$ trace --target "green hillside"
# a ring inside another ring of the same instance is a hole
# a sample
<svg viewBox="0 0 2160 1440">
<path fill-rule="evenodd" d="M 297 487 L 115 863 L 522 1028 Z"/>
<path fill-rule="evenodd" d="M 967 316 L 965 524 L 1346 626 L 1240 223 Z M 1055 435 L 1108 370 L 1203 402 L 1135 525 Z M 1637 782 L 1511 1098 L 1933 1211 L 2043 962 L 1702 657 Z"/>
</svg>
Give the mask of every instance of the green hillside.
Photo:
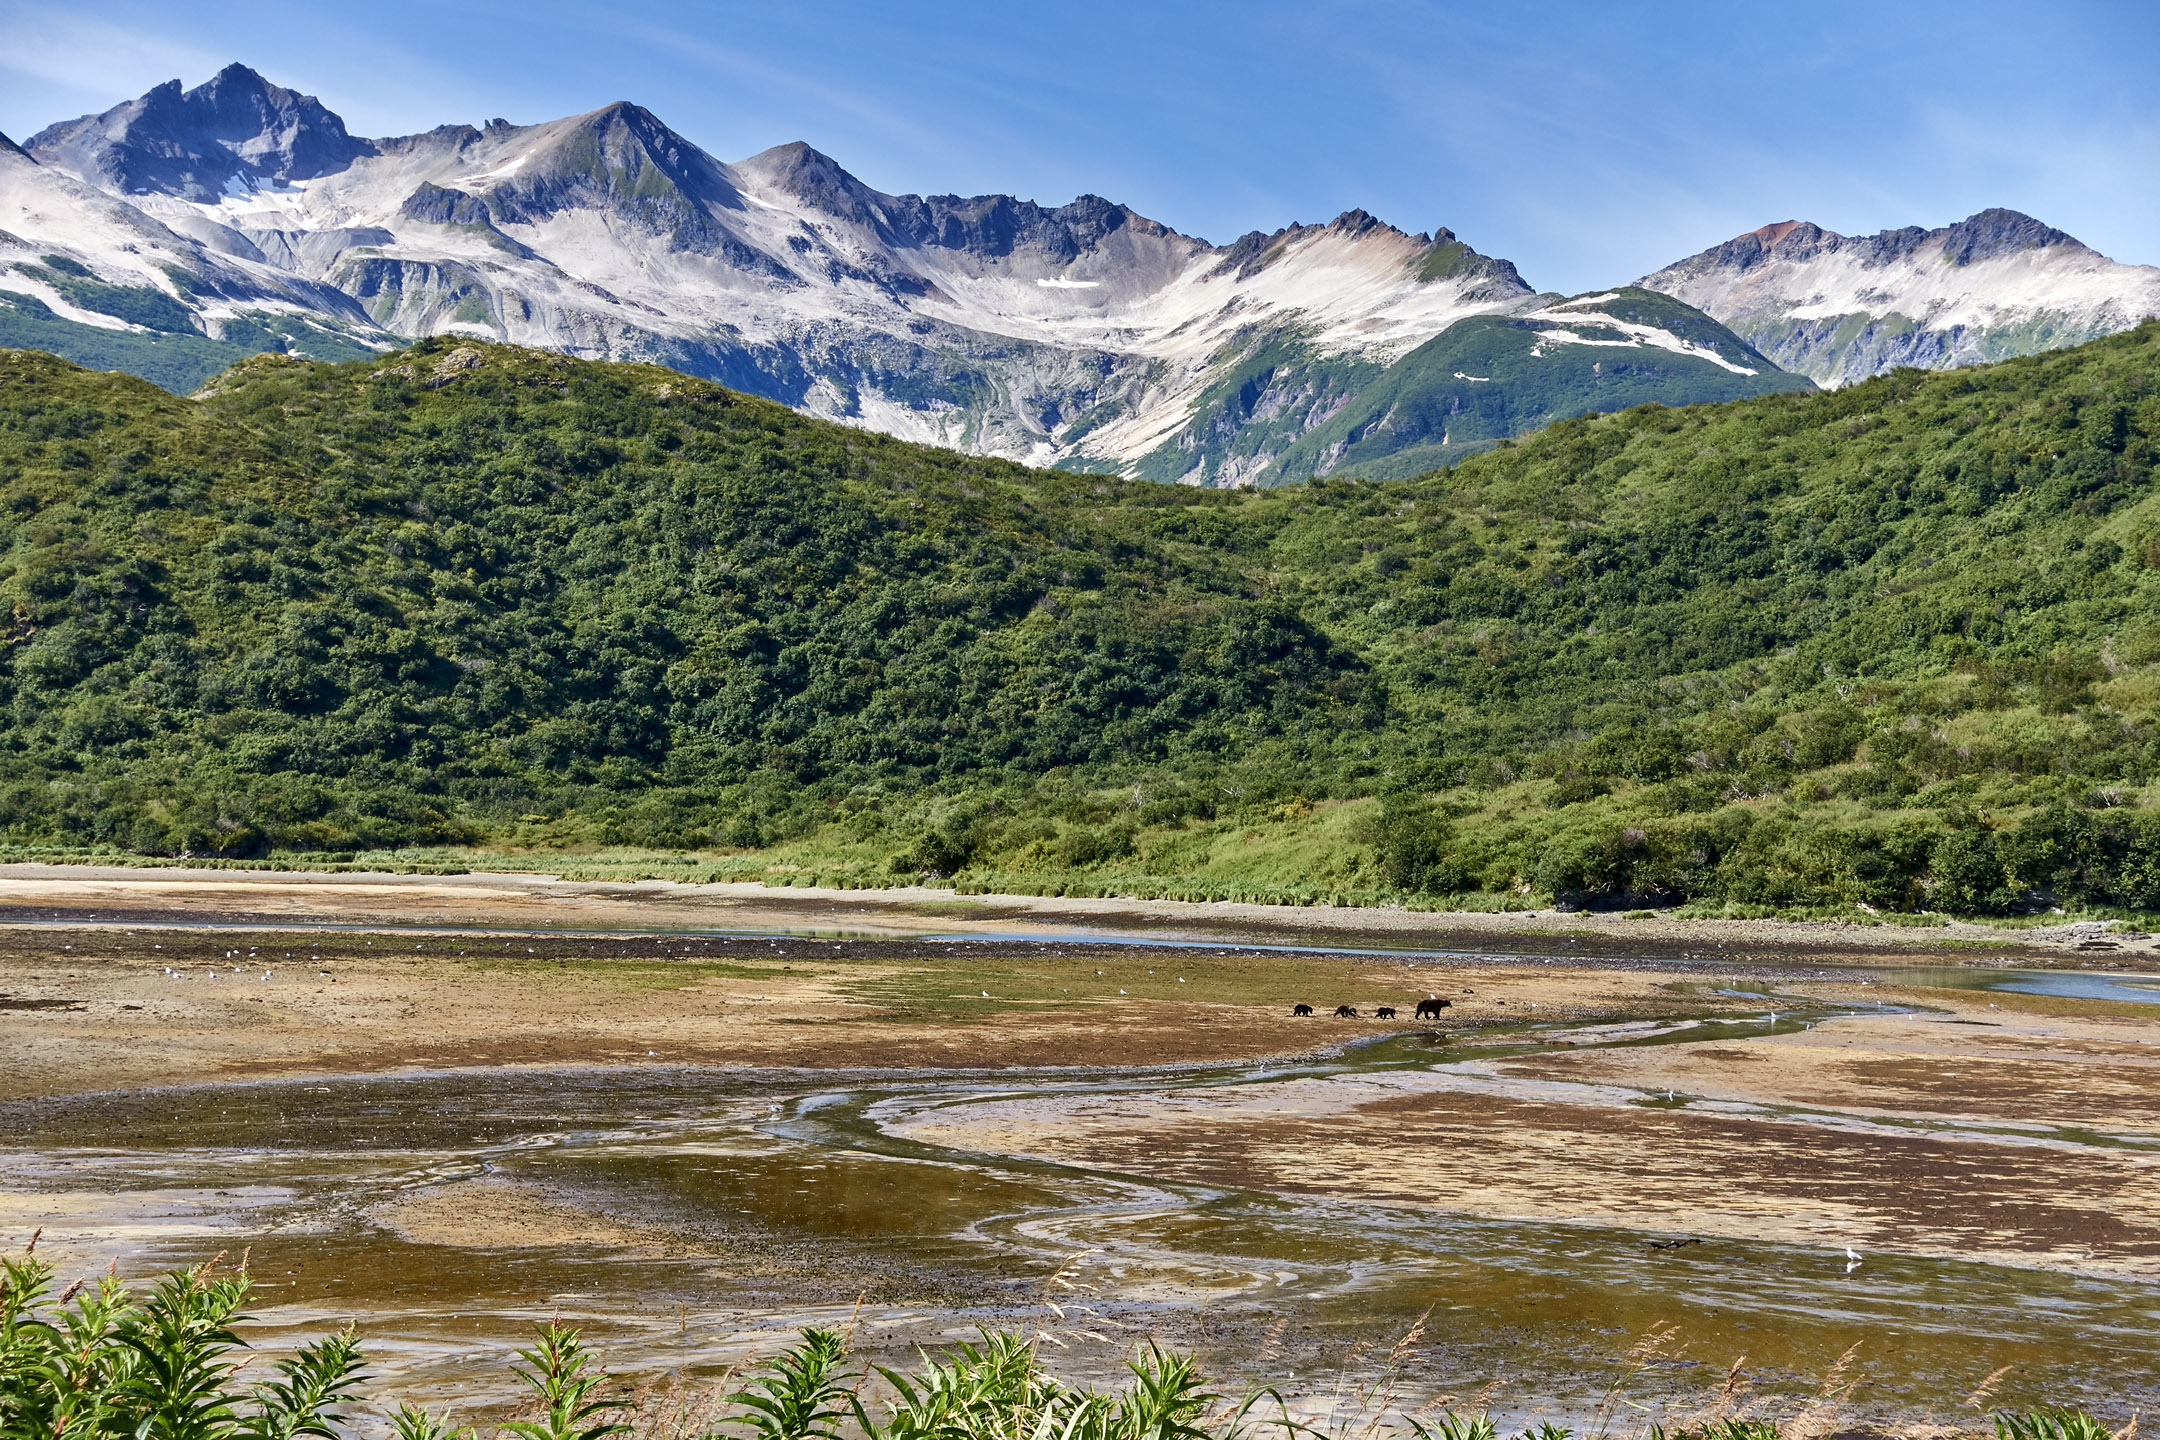
<svg viewBox="0 0 2160 1440">
<path fill-rule="evenodd" d="M 1705 313 L 1656 292 L 1629 287 L 1599 295 L 1540 298 L 1530 313 L 1465 318 L 1389 364 L 1323 353 L 1307 335 L 1294 330 L 1255 333 L 1212 359 L 1217 377 L 1195 400 L 1190 421 L 1132 468 L 1140 478 L 1210 485 L 1291 483 L 1324 474 L 1399 480 L 1443 468 L 1554 421 L 1648 404 L 1687 405 L 1816 388 L 1808 378 L 1783 371 Z M 1653 340 L 1613 328 L 1611 319 L 1664 332 Z M 1115 468 L 1086 461 L 1069 461 L 1068 468 Z M 1553 343 L 1566 334 L 1587 343 Z M 1063 435 L 1068 444 L 1086 432 Z"/>
<path fill-rule="evenodd" d="M 0 354 L 0 597 L 9 625 L 0 672 L 0 826 L 15 842 L 234 855 L 427 844 L 642 845 L 701 851 L 713 872 L 879 880 L 931 871 L 978 884 L 1152 893 L 1476 895 L 1743 907 L 2016 910 L 2047 902 L 2160 907 L 2160 820 L 2146 806 L 2160 760 L 2160 508 L 2149 481 L 2160 438 L 2160 325 L 1979 371 L 1900 373 L 1848 389 L 1568 420 L 1432 477 L 1224 492 L 1023 469 L 834 427 L 664 370 L 445 341 L 350 365 L 250 359 L 195 401 L 26 352 Z"/>
<path fill-rule="evenodd" d="M 292 314 L 257 311 L 220 322 L 221 339 L 213 339 L 194 328 L 190 312 L 159 290 L 115 286 L 43 267 L 16 266 L 45 279 L 82 307 L 152 327 L 147 330 L 108 329 L 64 318 L 35 296 L 6 288 L 6 273 L 0 270 L 0 348 L 35 349 L 58 355 L 91 369 L 120 371 L 146 378 L 166 389 L 186 393 L 250 354 L 290 349 L 313 358 L 344 360 L 370 355 L 367 347 L 340 333 Z"/>
</svg>

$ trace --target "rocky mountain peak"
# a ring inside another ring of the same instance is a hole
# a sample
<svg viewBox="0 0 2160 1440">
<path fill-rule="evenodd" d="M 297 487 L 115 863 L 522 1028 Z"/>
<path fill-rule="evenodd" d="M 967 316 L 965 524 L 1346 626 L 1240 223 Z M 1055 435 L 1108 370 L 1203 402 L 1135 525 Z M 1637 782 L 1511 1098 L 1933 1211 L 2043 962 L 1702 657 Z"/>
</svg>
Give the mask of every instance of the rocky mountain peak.
<svg viewBox="0 0 2160 1440">
<path fill-rule="evenodd" d="M 1361 209 L 1348 210 L 1323 226 L 1293 223 L 1271 234 L 1252 230 L 1217 252 L 1219 258 L 1209 277 L 1229 276 L 1241 280 L 1248 279 L 1281 257 L 1288 246 L 1308 236 L 1322 233 L 1342 235 L 1359 241 L 1369 236 L 1388 236 L 1406 240 L 1420 248 L 1412 262 L 1420 281 L 1455 280 L 1463 285 L 1464 293 L 1492 299 L 1533 294 L 1511 262 L 1481 255 L 1443 226 L 1434 232 L 1411 235 Z"/>
<path fill-rule="evenodd" d="M 1941 368 L 1997 359 L 2114 333 L 2160 310 L 2160 270 L 2114 263 L 2066 234 L 2014 209 L 1990 208 L 1944 227 L 1909 226 L 1866 235 L 1839 235 L 1804 222 L 1782 222 L 1735 238 L 1648 276 L 1640 284 L 1694 305 L 1730 327 L 1777 364 L 1831 386 L 1857 381 L 1898 366 Z M 1966 269 L 2013 255 L 2021 260 L 1974 275 Z"/>
<path fill-rule="evenodd" d="M 1962 266 L 2007 253 L 2059 245 L 2085 249 L 2076 239 L 2026 214 L 2003 208 L 1990 208 L 1956 223 L 1941 232 L 1943 255 L 1953 264 Z"/>
<path fill-rule="evenodd" d="M 1390 230 L 1394 229 L 1361 208 L 1353 208 L 1342 213 L 1328 225 L 1328 229 L 1354 236 L 1362 235 L 1375 230 Z"/>
<path fill-rule="evenodd" d="M 1992 207 L 1947 227 L 1932 229 L 1910 226 L 1866 236 L 1843 236 L 1808 222 L 1790 220 L 1760 227 L 1658 272 L 1668 279 L 1715 270 L 1746 271 L 1768 260 L 1802 263 L 1825 251 L 1856 251 L 1871 265 L 1891 264 L 1922 257 L 1924 252 L 1936 251 L 1953 265 L 1964 266 L 2000 255 L 2053 246 L 2084 247 L 2072 237 L 2018 211 Z"/>
<path fill-rule="evenodd" d="M 886 243 L 905 248 L 933 248 L 964 252 L 978 259 L 1003 260 L 1022 253 L 1054 266 L 1064 266 L 1102 245 L 1110 236 L 1125 230 L 1152 237 L 1171 236 L 1169 229 L 1101 196 L 1083 195 L 1067 205 L 1053 208 L 1003 194 L 962 197 L 956 195 L 890 196 L 864 190 L 875 199 L 876 227 Z"/>
<path fill-rule="evenodd" d="M 799 140 L 774 147 L 731 166 L 745 180 L 768 186 L 828 215 L 875 228 L 883 223 L 879 201 L 886 198 L 857 179 L 830 157 Z"/>
<path fill-rule="evenodd" d="M 1803 223 L 1795 219 L 1765 225 L 1750 233 L 1755 240 L 1764 248 L 1773 247 L 1791 233 L 1803 227 Z"/>
<path fill-rule="evenodd" d="M 983 453 L 1219 484 L 1319 473 L 1428 448 L 1402 466 L 1444 463 L 1546 417 L 1557 393 L 1570 405 L 1683 402 L 1786 384 L 1742 352 L 1685 343 L 1702 318 L 1629 296 L 1629 326 L 1667 339 L 1628 361 L 1589 349 L 1558 366 L 1573 377 L 1471 423 L 1462 408 L 1492 404 L 1494 355 L 1530 354 L 1542 335 L 1515 323 L 1536 301 L 1513 267 L 1448 233 L 1408 234 L 1360 208 L 1216 248 L 1097 193 L 1050 205 L 1008 194 L 892 194 L 872 187 L 805 142 L 725 164 L 630 100 L 525 126 L 497 118 L 398 137 L 357 140 L 319 103 L 236 65 L 189 91 L 175 81 L 107 112 L 50 128 L 38 141 L 68 162 L 45 173 L 0 155 L 12 191 L 38 194 L 21 225 L 113 284 L 159 283 L 163 251 L 186 259 L 188 308 L 204 338 L 258 335 L 260 310 L 316 347 L 388 344 L 392 337 L 459 335 L 658 360 L 817 414 Z M 1297 449 L 1365 386 L 1423 352 L 1389 400 L 1445 400 L 1431 433 L 1413 426 Z M 1265 379 L 1239 371 L 1264 353 Z"/>
<path fill-rule="evenodd" d="M 1168 228 L 1101 196 L 1085 194 L 1055 209 L 1003 194 L 978 196 L 889 194 L 875 190 L 805 142 L 791 142 L 760 153 L 730 167 L 748 184 L 768 186 L 819 212 L 867 228 L 888 244 L 964 251 L 983 258 L 1005 258 L 1017 252 L 1035 252 L 1056 264 L 1068 263 L 1121 229 L 1156 238 L 1173 234 Z"/>
<path fill-rule="evenodd" d="M 503 222 L 538 223 L 568 208 L 604 208 L 686 246 L 708 246 L 718 239 L 711 208 L 743 209 L 741 197 L 722 166 L 643 107 L 629 102 L 616 102 L 596 110 L 547 125 L 486 132 L 486 137 L 508 147 L 522 141 L 528 146 L 485 192 L 495 216 Z"/>
<path fill-rule="evenodd" d="M 1748 270 L 1773 258 L 1792 261 L 1803 260 L 1827 247 L 1834 247 L 1845 238 L 1807 221 L 1789 220 L 1770 224 L 1740 235 L 1670 268 L 1674 272 L 1688 266 L 1710 269 Z"/>
<path fill-rule="evenodd" d="M 174 79 L 108 111 L 51 126 L 30 138 L 25 147 L 37 158 L 122 194 L 164 193 L 212 203 L 235 183 L 258 185 L 311 179 L 343 168 L 375 147 L 348 134 L 341 119 L 314 98 L 275 84 L 237 62 L 190 91 Z"/>
</svg>

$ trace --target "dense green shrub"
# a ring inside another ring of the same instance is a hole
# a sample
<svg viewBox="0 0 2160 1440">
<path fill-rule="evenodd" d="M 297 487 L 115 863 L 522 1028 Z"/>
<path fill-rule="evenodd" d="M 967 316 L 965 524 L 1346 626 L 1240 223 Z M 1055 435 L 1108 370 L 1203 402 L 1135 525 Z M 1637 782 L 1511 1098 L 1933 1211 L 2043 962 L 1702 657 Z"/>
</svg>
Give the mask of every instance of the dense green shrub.
<svg viewBox="0 0 2160 1440">
<path fill-rule="evenodd" d="M 1430 804 L 1397 791 L 1384 796 L 1380 812 L 1358 836 L 1376 850 L 1385 883 L 1392 889 L 1414 894 L 1448 894 L 1473 888 L 1475 881 L 1456 853 L 1452 828 Z"/>
</svg>

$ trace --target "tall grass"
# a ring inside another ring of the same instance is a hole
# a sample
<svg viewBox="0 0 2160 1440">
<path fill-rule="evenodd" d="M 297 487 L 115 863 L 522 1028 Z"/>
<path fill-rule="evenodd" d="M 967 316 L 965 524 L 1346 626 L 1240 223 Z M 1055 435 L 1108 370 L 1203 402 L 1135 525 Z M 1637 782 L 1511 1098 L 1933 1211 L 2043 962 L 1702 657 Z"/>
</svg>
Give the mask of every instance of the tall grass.
<svg viewBox="0 0 2160 1440">
<path fill-rule="evenodd" d="M 676 1377 L 664 1390 L 634 1389 L 602 1367 L 575 1328 L 549 1322 L 505 1364 L 528 1393 L 523 1410 L 491 1427 L 493 1440 L 927 1440 L 1258 1440 L 1269 1431 L 1279 1440 L 1502 1440 L 1496 1421 L 1484 1408 L 1399 1410 L 1393 1376 L 1331 1407 L 1322 1422 L 1297 1417 L 1276 1390 L 1262 1387 L 1235 1401 L 1213 1391 L 1193 1359 L 1143 1342 L 1128 1359 L 1126 1383 L 1111 1391 L 1065 1382 L 1048 1373 L 1030 1337 L 991 1331 L 909 1368 L 853 1368 L 846 1335 L 814 1328 L 781 1353 L 700 1393 Z M 251 1385 L 238 1378 L 248 1277 L 209 1265 L 167 1275 L 141 1295 L 110 1275 L 54 1295 L 51 1267 L 27 1255 L 0 1261 L 0 1440 L 343 1440 L 388 1429 L 394 1440 L 478 1440 L 479 1430 L 404 1403 L 368 1413 L 357 1408 L 365 1373 L 362 1348 L 351 1329 L 305 1343 Z M 1829 1433 L 1844 1397 L 1848 1352 L 1815 1405 L 1777 1420 L 1739 1395 L 1737 1362 L 1723 1390 L 1684 1424 L 1642 1423 L 1641 1440 L 1807 1440 Z M 2130 1440 L 2136 1422 L 2115 1433 L 2083 1410 L 1991 1412 L 1993 1440 Z M 1584 1440 L 1612 1436 L 1616 1390 L 1601 1403 Z M 1546 1421 L 1511 1440 L 1576 1440 L 1570 1429 Z M 1657 1345 L 1653 1336 L 1630 1354 L 1636 1370 Z"/>
</svg>

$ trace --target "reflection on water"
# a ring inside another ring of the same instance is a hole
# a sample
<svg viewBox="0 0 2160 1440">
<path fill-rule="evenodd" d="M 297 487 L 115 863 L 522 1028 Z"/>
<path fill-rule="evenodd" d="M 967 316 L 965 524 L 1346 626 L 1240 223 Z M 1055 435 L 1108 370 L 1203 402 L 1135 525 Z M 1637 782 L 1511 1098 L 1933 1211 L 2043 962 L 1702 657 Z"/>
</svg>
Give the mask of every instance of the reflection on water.
<svg viewBox="0 0 2160 1440">
<path fill-rule="evenodd" d="M 2154 1004 L 2160 1004 L 2160 976 L 2140 974 L 2104 974 L 2070 971 L 2041 971 L 1955 967 L 1902 967 L 1896 970 L 1875 971 L 1876 978 L 1891 983 L 1963 990 L 2004 991 L 2052 997 Z"/>
<path fill-rule="evenodd" d="M 1835 1251 L 1720 1241 L 1652 1251 L 1648 1233 L 1476 1220 L 1382 1206 L 1260 1195 L 941 1150 L 887 1132 L 898 1119 L 966 1099 L 1124 1086 L 1141 1090 L 1432 1064 L 1562 1043 L 1624 1045 L 1763 1034 L 1813 1018 L 1781 1009 L 1777 1018 L 1525 1030 L 1452 1045 L 1414 1036 L 1371 1044 L 1335 1061 L 1084 1078 L 747 1078 L 697 1070 L 472 1074 L 205 1088 L 15 1106 L 0 1121 L 0 1179 L 15 1227 L 47 1226 L 46 1250 L 69 1272 L 117 1260 L 133 1275 L 250 1247 L 263 1321 L 277 1332 L 360 1318 L 390 1392 L 428 1399 L 500 1385 L 502 1348 L 549 1314 L 591 1325 L 618 1367 L 717 1370 L 806 1323 L 853 1323 L 871 1355 L 889 1361 L 983 1325 L 1049 1327 L 1064 1343 L 1053 1363 L 1073 1376 L 1111 1378 L 1123 1349 L 1143 1334 L 1196 1348 L 1230 1378 L 1324 1385 L 1356 1344 L 1384 1348 L 1428 1315 L 1415 1372 L 1420 1394 L 1468 1394 L 1499 1380 L 1499 1404 L 1587 1404 L 1630 1342 L 1656 1324 L 1678 1326 L 1688 1363 L 1657 1369 L 1636 1393 L 1695 1388 L 1738 1355 L 1769 1385 L 1819 1376 L 1856 1340 L 1873 1380 L 1859 1402 L 1872 1415 L 1955 1406 L 1989 1370 L 2014 1367 L 2003 1400 L 2152 1404 L 2160 1296 L 2137 1284 L 1878 1255 L 1850 1274 Z M 1063 1266 L 1062 1321 L 1044 1307 L 1046 1280 Z"/>
</svg>

